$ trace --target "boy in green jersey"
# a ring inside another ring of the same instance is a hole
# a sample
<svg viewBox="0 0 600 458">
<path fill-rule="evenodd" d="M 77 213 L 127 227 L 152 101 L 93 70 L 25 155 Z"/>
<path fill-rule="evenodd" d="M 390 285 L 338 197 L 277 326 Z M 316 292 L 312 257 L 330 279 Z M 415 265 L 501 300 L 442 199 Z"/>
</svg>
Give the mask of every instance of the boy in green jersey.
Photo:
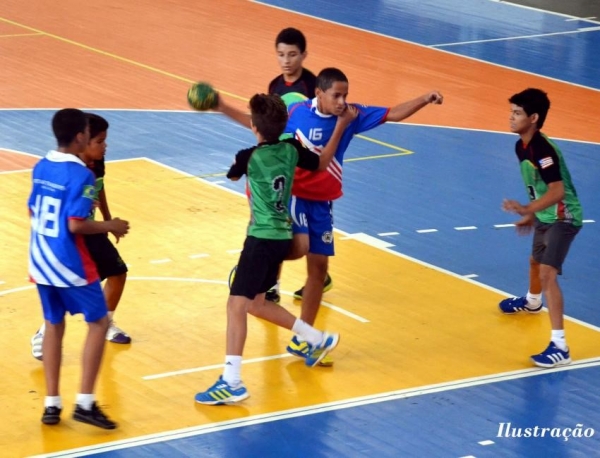
<svg viewBox="0 0 600 458">
<path fill-rule="evenodd" d="M 305 148 L 295 139 L 278 140 L 286 125 L 288 116 L 287 108 L 279 95 L 257 94 L 250 99 L 251 127 L 257 139 L 257 146 L 238 152 L 227 176 L 234 181 L 246 174 L 251 214 L 243 249 L 239 259 L 227 304 L 227 321 L 226 354 L 223 375 L 206 391 L 195 395 L 196 402 L 209 405 L 232 404 L 246 399 L 249 395 L 241 379 L 242 355 L 247 333 L 247 313 L 263 319 L 301 335 L 311 345 L 305 364 L 313 368 L 338 344 L 339 335 L 320 331 L 296 317 L 275 302 L 265 300 L 265 294 L 275 282 L 279 266 L 288 255 L 292 242 L 291 220 L 288 208 L 295 168 L 300 167 L 309 170 L 325 170 L 333 157 L 336 144 L 318 155 Z M 356 112 L 350 111 L 342 118 L 337 129 L 339 138 L 348 124 L 356 117 Z"/>
<path fill-rule="evenodd" d="M 569 364 L 571 360 L 565 337 L 563 319 L 564 302 L 557 278 L 562 272 L 562 266 L 572 242 L 582 226 L 582 208 L 561 151 L 547 136 L 540 132 L 550 107 L 550 102 L 546 93 L 538 89 L 529 88 L 511 97 L 510 129 L 521 137 L 516 144 L 516 153 L 520 163 L 521 174 L 528 193 L 530 202 L 524 205 L 514 200 L 504 200 L 501 207 L 506 211 L 519 214 L 523 217 L 515 223 L 518 233 L 527 234 L 534 230 L 532 250 L 530 261 L 530 279 L 529 290 L 526 296 L 505 299 L 498 304 L 502 312 L 508 314 L 520 312 L 537 313 L 542 309 L 542 292 L 546 298 L 552 331 L 550 344 L 542 353 L 531 356 L 532 362 L 539 367 L 552 367 Z"/>
</svg>

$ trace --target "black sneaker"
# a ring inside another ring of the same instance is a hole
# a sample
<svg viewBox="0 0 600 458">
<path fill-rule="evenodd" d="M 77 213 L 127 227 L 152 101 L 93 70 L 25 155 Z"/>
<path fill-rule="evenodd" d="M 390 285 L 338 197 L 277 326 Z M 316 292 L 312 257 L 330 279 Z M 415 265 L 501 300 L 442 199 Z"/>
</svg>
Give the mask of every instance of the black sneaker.
<svg viewBox="0 0 600 458">
<path fill-rule="evenodd" d="M 109 419 L 102 411 L 97 405 L 95 401 L 92 405 L 91 410 L 87 410 L 83 408 L 79 405 L 76 405 L 75 410 L 73 414 L 73 419 L 78 421 L 99 427 L 105 429 L 115 429 L 117 426 L 117 424 Z"/>
<path fill-rule="evenodd" d="M 323 291 L 324 293 L 332 289 L 333 285 L 331 275 L 327 274 L 324 284 Z M 294 299 L 301 300 L 303 295 L 303 287 L 293 293 L 295 294 L 293 295 Z"/>
<path fill-rule="evenodd" d="M 265 299 L 272 302 L 279 303 L 281 298 L 280 295 L 276 289 L 271 289 L 266 292 Z"/>
<path fill-rule="evenodd" d="M 60 415 L 62 410 L 63 409 L 55 406 L 49 406 L 45 408 L 41 421 L 45 424 L 50 425 L 58 424 L 60 421 Z"/>
</svg>

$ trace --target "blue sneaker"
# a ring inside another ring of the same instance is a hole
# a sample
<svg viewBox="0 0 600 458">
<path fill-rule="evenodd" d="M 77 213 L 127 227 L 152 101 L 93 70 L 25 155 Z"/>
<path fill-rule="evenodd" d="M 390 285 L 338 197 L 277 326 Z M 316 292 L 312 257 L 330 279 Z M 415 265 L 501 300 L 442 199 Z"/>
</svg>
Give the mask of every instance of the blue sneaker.
<svg viewBox="0 0 600 458">
<path fill-rule="evenodd" d="M 237 270 L 237 265 L 235 265 L 230 272 L 228 279 L 228 285 L 229 289 L 231 289 Z"/>
<path fill-rule="evenodd" d="M 499 303 L 499 307 L 502 312 L 506 314 L 513 314 L 522 311 L 534 314 L 539 312 L 543 309 L 543 304 L 541 304 L 536 308 L 530 308 L 526 297 L 514 297 L 512 298 L 508 298 L 503 300 Z"/>
<path fill-rule="evenodd" d="M 569 350 L 564 351 L 558 348 L 552 340 L 547 348 L 541 353 L 536 355 L 532 355 L 531 358 L 532 362 L 539 367 L 550 368 L 562 365 L 566 365 L 570 364 L 572 360 L 571 361 Z"/>
<path fill-rule="evenodd" d="M 336 347 L 339 342 L 339 334 L 331 334 L 324 331 L 323 339 L 321 343 L 314 346 L 308 344 L 308 351 L 305 360 L 305 364 L 309 367 L 313 367 L 320 363 L 327 355 L 330 352 Z"/>
<path fill-rule="evenodd" d="M 299 340 L 297 336 L 294 336 L 291 340 L 286 349 L 288 353 L 301 358 L 305 359 L 309 351 L 309 344 L 305 341 Z M 334 362 L 330 355 L 326 354 L 319 362 L 318 365 L 324 367 L 331 367 L 334 363 Z"/>
<path fill-rule="evenodd" d="M 241 381 L 235 388 L 231 386 L 220 376 L 216 383 L 205 392 L 197 393 L 195 397 L 195 401 L 202 404 L 211 405 L 217 405 L 232 404 L 243 400 L 249 397 L 248 391 Z"/>
</svg>

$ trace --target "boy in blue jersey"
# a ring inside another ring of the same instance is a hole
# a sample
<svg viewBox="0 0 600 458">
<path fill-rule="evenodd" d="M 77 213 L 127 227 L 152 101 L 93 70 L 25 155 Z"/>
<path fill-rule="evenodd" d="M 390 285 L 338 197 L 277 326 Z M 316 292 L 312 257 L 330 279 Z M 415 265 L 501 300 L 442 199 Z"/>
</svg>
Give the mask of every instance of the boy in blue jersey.
<svg viewBox="0 0 600 458">
<path fill-rule="evenodd" d="M 88 234 L 111 232 L 123 237 L 129 230 L 128 222 L 117 219 L 99 222 L 87 219 L 93 206 L 95 178 L 93 174 L 78 157 L 87 147 L 89 140 L 89 128 L 85 113 L 76 109 L 64 109 L 56 112 L 52 120 L 52 128 L 58 144 L 57 150 L 51 151 L 34 166 L 32 177 L 33 186 L 28 202 L 31 221 L 31 236 L 29 254 L 29 275 L 32 282 L 36 283 L 45 319 L 45 335 L 43 341 L 43 360 L 47 392 L 42 422 L 46 424 L 56 424 L 60 422 L 62 403 L 59 388 L 62 353 L 62 342 L 65 330 L 65 313 L 82 313 L 89 327 L 82 358 L 82 375 L 80 391 L 77 395 L 73 419 L 106 429 L 116 429 L 116 423 L 107 418 L 95 402 L 94 389 L 102 358 L 108 324 L 107 309 L 95 265 L 90 257 L 82 236 Z"/>
<path fill-rule="evenodd" d="M 342 171 L 344 154 L 354 135 L 370 130 L 386 122 L 398 122 L 404 120 L 429 104 L 442 104 L 443 98 L 439 91 L 432 91 L 417 98 L 401 103 L 390 108 L 359 105 L 353 105 L 359 111 L 356 119 L 346 128 L 337 148 L 335 155 L 326 171 L 308 172 L 297 168 L 292 191 L 291 210 L 293 222 L 294 237 L 299 239 L 298 246 L 307 247 L 307 268 L 308 276 L 303 290 L 301 319 L 310 324 L 314 324 L 323 294 L 323 283 L 328 271 L 328 258 L 334 254 L 332 202 L 342 196 Z M 291 134 L 308 148 L 317 153 L 329 142 L 337 120 L 349 107 L 347 100 L 349 84 L 347 78 L 342 71 L 336 68 L 324 68 L 317 77 L 316 97 L 306 102 L 296 104 L 290 107 L 289 119 L 285 132 Z M 287 348 L 289 353 L 305 358 L 308 345 L 295 335 Z M 325 364 L 333 362 L 326 359 Z"/>
<path fill-rule="evenodd" d="M 106 280 L 103 291 L 106 299 L 108 309 L 109 325 L 106 337 L 107 341 L 120 344 L 127 344 L 131 342 L 131 337 L 115 324 L 113 317 L 123 292 L 125 285 L 127 273 L 127 267 L 115 247 L 108 238 L 108 234 L 101 233 L 84 235 L 85 244 L 96 267 L 101 281 Z M 112 219 L 104 187 L 106 141 L 109 125 L 103 117 L 92 113 L 86 113 L 90 134 L 90 140 L 87 148 L 79 157 L 92 171 L 96 178 L 95 188 L 96 198 L 96 203 L 93 207 L 89 218 L 94 219 L 97 205 L 105 221 Z M 43 323 L 31 339 L 31 348 L 32 354 L 36 359 L 43 360 L 43 339 L 45 331 L 45 325 Z M 119 238 L 115 235 L 118 243 Z"/>
<path fill-rule="evenodd" d="M 232 404 L 246 399 L 249 395 L 241 379 L 242 356 L 247 334 L 247 317 L 248 313 L 300 334 L 310 342 L 305 362 L 310 367 L 317 365 L 338 343 L 339 335 L 318 330 L 298 319 L 280 305 L 265 299 L 265 293 L 275 280 L 279 267 L 288 254 L 292 241 L 292 233 L 288 207 L 295 167 L 301 167 L 311 170 L 326 169 L 336 149 L 326 150 L 319 156 L 310 152 L 294 139 L 278 140 L 287 122 L 287 108 L 278 95 L 255 94 L 250 101 L 252 128 L 259 145 L 239 152 L 227 175 L 229 179 L 236 180 L 247 174 L 251 215 L 243 250 L 239 259 L 236 274 L 232 283 L 227 305 L 227 325 L 226 354 L 223 374 L 213 386 L 195 396 L 196 402 L 209 405 Z M 336 139 L 352 119 L 351 112 L 341 120 L 333 135 Z"/>
<path fill-rule="evenodd" d="M 396 105 L 390 108 L 360 105 L 347 103 L 349 82 L 341 69 L 327 68 L 318 73 L 316 85 L 316 97 L 311 100 L 290 105 L 288 123 L 284 132 L 292 135 L 313 152 L 320 154 L 327 148 L 333 147 L 337 150 L 326 171 L 309 172 L 296 168 L 290 207 L 293 222 L 294 240 L 288 260 L 297 259 L 306 255 L 308 276 L 303 290 L 301 319 L 310 324 L 314 324 L 323 294 L 323 286 L 328 270 L 328 257 L 334 255 L 333 244 L 333 230 L 332 201 L 342 196 L 342 174 L 343 156 L 354 135 L 374 128 L 386 122 L 400 122 L 430 104 L 442 104 L 443 95 L 435 90 L 411 100 Z M 248 116 L 244 112 L 226 104 L 221 97 L 217 109 L 242 125 L 247 125 Z M 287 349 L 291 354 L 305 358 L 309 347 L 299 336 L 294 336 Z M 345 117 L 350 110 L 354 113 L 352 122 L 345 126 L 341 135 L 333 143 L 340 117 Z M 321 360 L 320 365 L 328 366 L 333 363 L 328 356 Z"/>
</svg>

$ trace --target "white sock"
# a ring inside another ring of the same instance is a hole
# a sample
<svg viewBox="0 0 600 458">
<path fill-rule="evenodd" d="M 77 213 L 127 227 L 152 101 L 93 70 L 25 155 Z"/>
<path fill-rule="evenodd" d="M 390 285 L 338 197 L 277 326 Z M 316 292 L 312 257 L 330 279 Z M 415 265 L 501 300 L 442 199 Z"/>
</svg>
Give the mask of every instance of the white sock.
<svg viewBox="0 0 600 458">
<path fill-rule="evenodd" d="M 114 311 L 108 311 L 107 313 L 109 321 L 112 322 L 113 320 Z"/>
<path fill-rule="evenodd" d="M 45 334 L 45 330 L 46 326 L 45 325 L 45 321 L 40 327 L 38 331 L 38 333 Z"/>
<path fill-rule="evenodd" d="M 318 345 L 323 339 L 323 332 L 316 329 L 302 320 L 297 318 L 291 330 L 302 340 L 307 342 L 312 345 Z"/>
<path fill-rule="evenodd" d="M 235 387 L 241 382 L 241 371 L 242 355 L 226 355 L 223 376 L 222 375 L 223 380 L 227 382 L 230 386 Z"/>
<path fill-rule="evenodd" d="M 92 394 L 84 394 L 78 393 L 76 399 L 76 404 L 86 410 L 91 410 L 92 408 L 92 404 L 93 404 L 95 400 L 95 396 L 92 392 Z"/>
<path fill-rule="evenodd" d="M 542 293 L 537 294 L 533 294 L 528 291 L 526 297 L 528 303 L 531 307 L 532 308 L 536 308 L 540 306 L 542 302 Z"/>
<path fill-rule="evenodd" d="M 551 341 L 555 343 L 556 346 L 560 349 L 564 351 L 568 350 L 567 349 L 565 334 L 564 330 L 552 330 L 551 333 Z"/>
<path fill-rule="evenodd" d="M 279 293 L 280 289 L 280 283 L 281 283 L 279 279 L 273 289 Z"/>
<path fill-rule="evenodd" d="M 50 406 L 61 408 L 62 410 L 62 402 L 60 394 L 59 396 L 46 396 L 44 406 L 47 407 L 52 407 Z"/>
</svg>

